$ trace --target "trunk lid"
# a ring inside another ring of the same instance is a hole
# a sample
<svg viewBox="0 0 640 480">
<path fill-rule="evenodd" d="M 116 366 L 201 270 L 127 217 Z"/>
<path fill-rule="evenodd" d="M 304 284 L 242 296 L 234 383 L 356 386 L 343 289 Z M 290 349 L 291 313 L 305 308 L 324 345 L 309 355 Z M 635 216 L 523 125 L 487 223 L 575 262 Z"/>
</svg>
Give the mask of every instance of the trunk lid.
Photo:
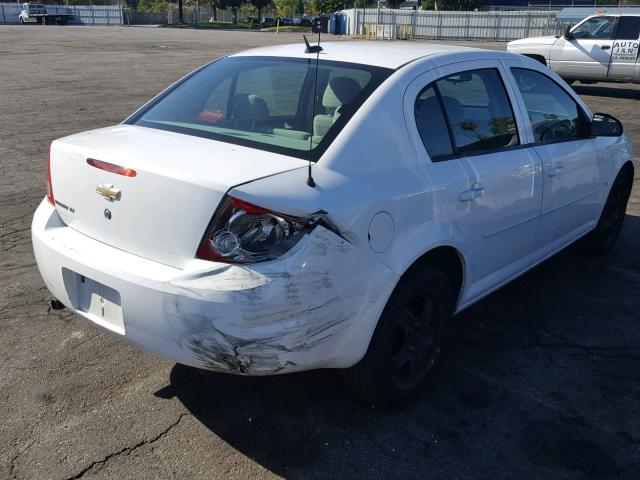
<svg viewBox="0 0 640 480">
<path fill-rule="evenodd" d="M 188 260 L 192 260 L 213 213 L 226 192 L 233 186 L 303 166 L 303 160 L 207 139 L 131 125 L 119 125 L 74 135 L 54 141 L 51 148 L 51 179 L 57 210 L 63 221 L 70 227 L 97 240 L 120 249 L 173 267 L 182 268 Z M 136 174 L 130 177 L 103 170 L 87 163 L 89 158 L 134 170 Z M 119 195 L 111 200 L 95 191 L 99 185 Z"/>
</svg>

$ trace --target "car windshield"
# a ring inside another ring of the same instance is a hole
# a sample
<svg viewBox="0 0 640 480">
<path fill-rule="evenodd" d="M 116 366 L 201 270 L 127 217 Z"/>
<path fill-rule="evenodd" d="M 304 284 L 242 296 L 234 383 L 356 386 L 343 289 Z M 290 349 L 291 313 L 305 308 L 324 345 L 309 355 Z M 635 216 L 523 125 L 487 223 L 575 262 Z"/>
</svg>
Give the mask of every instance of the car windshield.
<svg viewBox="0 0 640 480">
<path fill-rule="evenodd" d="M 204 67 L 177 84 L 125 123 L 208 138 L 307 159 L 311 148 L 311 160 L 317 160 L 364 101 L 393 71 L 388 69 L 358 64 L 328 61 L 320 61 L 316 79 L 316 64 L 315 59 L 240 56 L 223 58 Z"/>
</svg>

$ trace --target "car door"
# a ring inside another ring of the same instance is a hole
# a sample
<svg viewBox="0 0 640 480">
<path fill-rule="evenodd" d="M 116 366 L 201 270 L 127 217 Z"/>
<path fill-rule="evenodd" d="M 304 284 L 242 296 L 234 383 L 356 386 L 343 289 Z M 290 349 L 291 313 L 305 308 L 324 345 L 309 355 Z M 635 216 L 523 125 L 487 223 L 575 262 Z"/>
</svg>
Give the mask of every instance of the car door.
<svg viewBox="0 0 640 480">
<path fill-rule="evenodd" d="M 458 228 L 464 233 L 467 246 L 467 268 L 468 286 L 462 302 L 479 296 L 507 280 L 530 265 L 529 257 L 537 229 L 542 199 L 542 189 L 540 160 L 534 153 L 523 147 L 523 132 L 519 127 L 521 119 L 511 105 L 509 97 L 514 93 L 503 81 L 503 72 L 499 62 L 486 60 L 463 63 L 437 69 L 437 77 L 425 83 L 415 102 L 415 120 L 424 147 L 434 165 L 432 170 L 443 164 L 452 163 L 460 165 L 466 172 L 467 184 L 461 191 L 450 191 L 452 203 L 469 214 L 459 217 Z"/>
<path fill-rule="evenodd" d="M 533 259 L 536 261 L 558 250 L 591 229 L 596 224 L 603 199 L 604 183 L 607 176 L 606 155 L 602 153 L 603 143 L 589 136 L 590 114 L 575 98 L 566 84 L 562 85 L 541 70 L 525 67 L 517 61 L 509 60 L 504 63 L 510 66 L 514 83 L 520 94 L 518 101 L 527 113 L 533 136 L 533 149 L 542 161 L 543 185 L 543 198 L 539 229 L 535 239 Z"/>
<path fill-rule="evenodd" d="M 571 78 L 601 80 L 606 79 L 610 61 L 616 22 L 616 17 L 610 16 L 596 16 L 587 19 L 571 31 L 571 37 L 567 39 L 560 37 L 551 49 L 550 58 L 550 67 L 564 78 Z"/>
<path fill-rule="evenodd" d="M 611 56 L 611 61 L 608 73 L 608 78 L 617 81 L 629 81 L 633 79 L 636 66 L 638 60 L 640 29 L 640 16 L 621 16 L 619 19 L 613 44 Z"/>
</svg>

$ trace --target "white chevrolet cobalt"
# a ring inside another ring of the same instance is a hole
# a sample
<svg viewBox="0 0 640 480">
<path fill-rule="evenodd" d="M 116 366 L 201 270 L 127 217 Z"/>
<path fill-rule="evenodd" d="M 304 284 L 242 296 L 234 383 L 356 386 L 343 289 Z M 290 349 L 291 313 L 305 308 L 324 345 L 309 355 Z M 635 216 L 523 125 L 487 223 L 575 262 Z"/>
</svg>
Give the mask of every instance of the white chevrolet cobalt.
<svg viewBox="0 0 640 480">
<path fill-rule="evenodd" d="M 575 241 L 582 252 L 606 253 L 617 241 L 634 175 L 630 143 L 617 119 L 605 114 L 594 114 L 558 76 L 534 60 L 508 53 L 438 45 L 343 42 L 325 44 L 318 54 L 300 44 L 257 49 L 218 59 L 178 81 L 119 125 L 61 138 L 51 144 L 47 194 L 33 218 L 32 233 L 36 261 L 47 287 L 65 306 L 132 344 L 187 365 L 236 374 L 265 375 L 320 368 L 339 368 L 350 387 L 369 401 L 387 403 L 414 397 L 425 387 L 439 358 L 443 330 L 454 315 Z"/>
</svg>

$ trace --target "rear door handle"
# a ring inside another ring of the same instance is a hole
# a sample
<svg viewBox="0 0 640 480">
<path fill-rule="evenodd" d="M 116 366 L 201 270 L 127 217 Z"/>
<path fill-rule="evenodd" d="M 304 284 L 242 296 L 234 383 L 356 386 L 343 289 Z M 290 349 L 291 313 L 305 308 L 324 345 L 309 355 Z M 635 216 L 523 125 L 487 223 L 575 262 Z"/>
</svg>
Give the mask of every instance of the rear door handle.
<svg viewBox="0 0 640 480">
<path fill-rule="evenodd" d="M 485 192 L 485 187 L 478 183 L 473 184 L 471 189 L 462 192 L 459 197 L 459 201 L 470 201 L 478 198 L 483 196 Z"/>
<path fill-rule="evenodd" d="M 556 164 L 549 170 L 548 176 L 553 177 L 560 175 L 564 169 L 564 166 L 560 162 Z"/>
</svg>

